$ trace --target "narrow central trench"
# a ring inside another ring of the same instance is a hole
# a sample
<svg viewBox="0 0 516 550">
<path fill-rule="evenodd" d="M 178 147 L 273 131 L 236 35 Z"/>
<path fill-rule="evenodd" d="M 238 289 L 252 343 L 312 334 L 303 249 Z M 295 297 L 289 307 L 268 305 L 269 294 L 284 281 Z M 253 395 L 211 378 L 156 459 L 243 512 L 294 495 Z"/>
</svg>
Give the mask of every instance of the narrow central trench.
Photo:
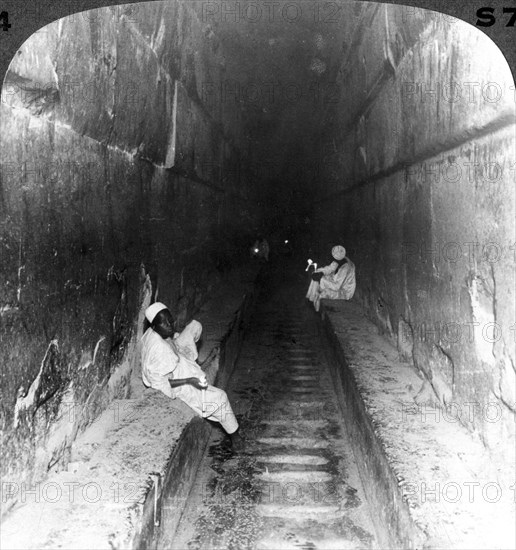
<svg viewBox="0 0 516 550">
<path fill-rule="evenodd" d="M 236 411 L 246 440 L 244 452 L 232 452 L 227 436 L 215 428 L 200 467 L 177 532 L 172 537 L 174 549 L 239 548 L 277 549 L 286 548 L 373 548 L 377 545 L 350 443 L 334 389 L 315 315 L 304 302 L 304 277 L 295 277 L 295 271 L 277 268 L 269 273 L 234 372 L 228 393 Z"/>
</svg>

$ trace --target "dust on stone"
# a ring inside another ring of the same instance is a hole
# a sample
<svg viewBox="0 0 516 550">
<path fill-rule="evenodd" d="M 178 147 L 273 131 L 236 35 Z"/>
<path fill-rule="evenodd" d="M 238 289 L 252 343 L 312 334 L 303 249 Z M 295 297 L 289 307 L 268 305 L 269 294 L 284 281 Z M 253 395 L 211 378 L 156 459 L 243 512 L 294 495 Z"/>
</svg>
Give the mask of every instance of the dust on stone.
<svg viewBox="0 0 516 550">
<path fill-rule="evenodd" d="M 189 550 L 200 550 L 208 547 L 214 549 L 235 550 L 252 548 L 261 528 L 262 521 L 255 510 L 255 503 L 259 500 L 260 492 L 253 482 L 254 476 L 260 472 L 255 459 L 246 455 L 235 457 L 227 440 L 227 439 L 209 448 L 209 455 L 215 458 L 212 467 L 218 475 L 208 485 L 207 490 L 209 494 L 204 497 L 205 510 L 196 521 L 197 535 L 189 544 Z"/>
</svg>

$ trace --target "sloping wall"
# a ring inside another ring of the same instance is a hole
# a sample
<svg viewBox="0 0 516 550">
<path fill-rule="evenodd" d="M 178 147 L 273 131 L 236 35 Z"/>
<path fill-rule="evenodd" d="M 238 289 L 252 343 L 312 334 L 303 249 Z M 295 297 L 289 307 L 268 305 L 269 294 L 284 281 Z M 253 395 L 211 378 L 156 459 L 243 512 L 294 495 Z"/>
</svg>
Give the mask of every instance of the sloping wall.
<svg viewBox="0 0 516 550">
<path fill-rule="evenodd" d="M 191 3 L 157 2 L 145 5 L 121 6 L 77 14 L 45 27 L 23 45 L 13 60 L 2 89 L 0 140 L 1 154 L 0 207 L 1 211 L 0 320 L 2 379 L 2 434 L 10 443 L 1 447 L 3 476 L 11 482 L 26 482 L 28 487 L 50 468 L 66 467 L 70 445 L 78 432 L 115 398 L 128 395 L 139 308 L 153 291 L 183 319 L 199 305 L 221 274 L 242 256 L 246 259 L 247 197 L 243 132 L 238 108 L 203 93 L 203 83 L 228 77 L 223 49 L 212 31 L 210 36 Z"/>
<path fill-rule="evenodd" d="M 319 153 L 320 167 L 316 226 L 321 252 L 341 241 L 357 267 L 357 295 L 370 315 L 397 344 L 402 358 L 414 361 L 427 383 L 417 402 L 448 405 L 448 421 L 460 421 L 477 432 L 492 449 L 509 438 L 515 409 L 514 312 L 515 120 L 514 81 L 501 53 L 489 38 L 470 25 L 433 12 L 386 5 L 366 4 L 339 71 L 340 103 L 327 109 Z"/>
</svg>

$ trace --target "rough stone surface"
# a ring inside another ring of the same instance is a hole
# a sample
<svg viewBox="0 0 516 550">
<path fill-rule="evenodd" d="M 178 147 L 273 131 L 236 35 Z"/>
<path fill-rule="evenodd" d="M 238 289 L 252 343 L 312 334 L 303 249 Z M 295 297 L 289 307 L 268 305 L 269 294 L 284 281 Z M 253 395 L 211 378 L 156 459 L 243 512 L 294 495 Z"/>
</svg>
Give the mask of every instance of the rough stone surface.
<svg viewBox="0 0 516 550">
<path fill-rule="evenodd" d="M 0 250 L 1 430 L 3 479 L 30 486 L 49 472 L 66 468 L 73 440 L 115 400 L 132 397 L 136 346 L 145 304 L 156 298 L 171 304 L 181 324 L 199 309 L 215 284 L 244 253 L 257 232 L 276 233 L 273 254 L 287 232 L 293 247 L 322 264 L 332 244 L 343 242 L 357 267 L 357 297 L 380 329 L 397 344 L 400 357 L 414 364 L 423 377 L 421 387 L 412 389 L 415 400 L 476 409 L 460 420 L 500 455 L 514 444 L 515 381 L 514 324 L 514 83 L 505 62 L 488 38 L 472 26 L 422 10 L 363 2 L 340 5 L 303 3 L 297 15 L 288 0 L 280 1 L 271 19 L 264 9 L 256 22 L 240 3 L 232 16 L 224 3 L 171 1 L 74 14 L 43 28 L 20 47 L 5 78 L 0 109 Z M 70 406 L 80 411 L 71 423 L 61 420 Z"/>
<path fill-rule="evenodd" d="M 162 538 L 168 535 L 158 527 L 164 523 L 174 527 L 179 519 L 202 454 L 211 432 L 210 422 L 200 419 L 183 401 L 170 399 L 158 391 L 143 388 L 139 361 L 135 361 L 132 373 L 132 390 L 130 399 L 115 399 L 71 444 L 71 458 L 66 470 L 53 473 L 46 479 L 33 485 L 34 493 L 23 494 L 20 503 L 4 521 L 2 527 L 2 547 L 24 549 L 29 547 L 52 548 L 146 548 L 162 546 Z M 208 362 L 204 367 L 209 381 L 223 388 L 234 365 L 240 349 L 242 333 L 240 320 L 246 321 L 252 308 L 254 297 L 253 282 L 257 269 L 233 270 L 225 283 L 214 290 L 213 300 L 209 300 L 197 316 L 203 322 L 203 337 L 198 360 Z M 68 409 L 62 419 L 63 424 L 73 425 L 74 409 Z M 140 349 L 136 343 L 133 353 L 139 357 Z M 228 341 L 235 342 L 229 349 Z"/>
<path fill-rule="evenodd" d="M 220 168 L 239 163 L 244 168 L 242 131 L 238 111 L 212 98 L 208 106 L 198 89 L 204 78 L 221 79 L 225 73 L 223 49 L 204 41 L 203 23 L 190 3 L 160 2 L 139 7 L 138 14 L 107 8 L 62 19 L 37 32 L 16 52 L 4 84 L 1 108 L 1 266 L 0 326 L 2 375 L 1 434 L 11 442 L 2 446 L 3 478 L 14 483 L 34 483 L 50 470 L 66 467 L 74 438 L 115 399 L 128 399 L 138 316 L 144 302 L 143 290 L 151 283 L 153 293 L 172 307 L 181 323 L 199 308 L 222 273 L 248 254 L 246 246 L 252 231 L 245 204 L 248 185 L 240 179 L 241 170 L 227 171 L 222 181 Z M 72 424 L 59 421 L 66 408 L 72 406 L 80 411 Z"/>
<path fill-rule="evenodd" d="M 515 197 L 514 182 L 515 112 L 512 77 L 504 58 L 487 36 L 462 22 L 420 10 L 368 4 L 361 14 L 361 29 L 339 68 L 340 102 L 329 108 L 328 129 L 320 148 L 321 173 L 314 231 L 318 234 L 321 257 L 335 244 L 342 241 L 357 267 L 357 294 L 369 315 L 397 345 L 401 356 L 414 363 L 434 395 L 432 399 L 444 406 L 473 404 L 476 413 L 460 419 L 493 450 L 514 446 L 514 395 L 515 355 L 513 334 Z M 484 413 L 488 408 L 493 413 L 489 419 Z"/>
<path fill-rule="evenodd" d="M 348 425 L 366 494 L 375 511 L 374 520 L 381 548 L 513 548 L 516 541 L 513 523 L 515 511 L 511 488 L 514 476 L 514 455 L 508 464 L 503 456 L 492 457 L 477 435 L 471 434 L 458 420 L 464 412 L 457 409 L 442 411 L 436 402 L 424 401 L 416 405 L 413 400 L 413 393 L 422 380 L 411 366 L 399 361 L 396 348 L 383 336 L 378 334 L 371 322 L 365 318 L 358 301 L 323 301 L 323 321 L 333 354 L 333 373 L 346 416 L 352 420 Z"/>
</svg>

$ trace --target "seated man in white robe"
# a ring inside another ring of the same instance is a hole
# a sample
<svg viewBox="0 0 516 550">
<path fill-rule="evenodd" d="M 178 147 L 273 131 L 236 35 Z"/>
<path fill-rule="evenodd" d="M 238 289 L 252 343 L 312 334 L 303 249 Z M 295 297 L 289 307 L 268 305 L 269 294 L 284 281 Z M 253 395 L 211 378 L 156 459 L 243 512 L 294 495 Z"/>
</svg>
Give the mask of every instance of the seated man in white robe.
<svg viewBox="0 0 516 550">
<path fill-rule="evenodd" d="M 306 298 L 313 302 L 315 310 L 319 312 L 320 306 L 320 300 L 324 298 L 349 300 L 353 297 L 356 287 L 355 270 L 355 266 L 351 260 L 346 257 L 346 251 L 344 247 L 340 246 L 334 246 L 332 250 L 333 261 L 327 266 L 316 269 L 313 274 Z"/>
<path fill-rule="evenodd" d="M 145 385 L 161 391 L 170 398 L 179 398 L 200 416 L 219 423 L 231 437 L 233 448 L 241 450 L 244 442 L 238 431 L 239 426 L 228 399 L 225 391 L 208 384 L 204 373 L 196 362 L 198 355 L 196 343 L 199 339 L 202 331 L 201 323 L 194 320 L 180 333 L 174 333 L 174 320 L 168 308 L 158 301 L 145 310 L 145 316 L 151 325 L 142 337 L 142 378 Z"/>
</svg>

